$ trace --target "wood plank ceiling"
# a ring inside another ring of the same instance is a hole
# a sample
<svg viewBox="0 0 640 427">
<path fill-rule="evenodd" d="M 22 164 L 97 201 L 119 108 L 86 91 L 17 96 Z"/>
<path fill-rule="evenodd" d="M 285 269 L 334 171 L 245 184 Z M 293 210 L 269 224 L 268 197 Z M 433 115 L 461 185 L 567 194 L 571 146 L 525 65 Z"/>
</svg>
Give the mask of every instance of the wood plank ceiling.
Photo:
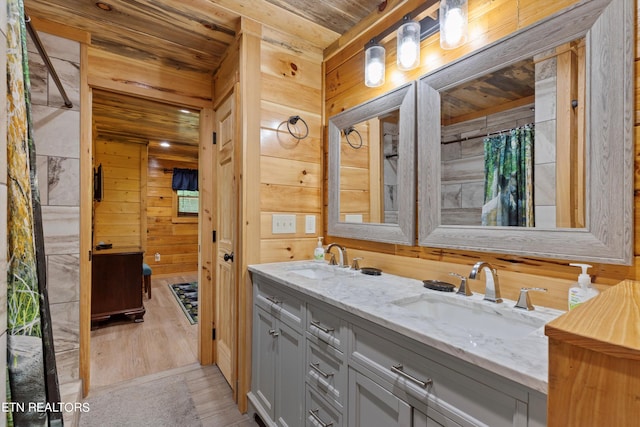
<svg viewBox="0 0 640 427">
<path fill-rule="evenodd" d="M 380 0 L 196 0 L 25 0 L 26 14 L 88 31 L 92 36 L 92 46 L 128 57 L 156 60 L 176 68 L 212 74 L 235 35 L 236 26 L 240 16 L 252 18 L 274 28 L 282 28 L 317 47 L 324 49 L 377 8 Z"/>
</svg>

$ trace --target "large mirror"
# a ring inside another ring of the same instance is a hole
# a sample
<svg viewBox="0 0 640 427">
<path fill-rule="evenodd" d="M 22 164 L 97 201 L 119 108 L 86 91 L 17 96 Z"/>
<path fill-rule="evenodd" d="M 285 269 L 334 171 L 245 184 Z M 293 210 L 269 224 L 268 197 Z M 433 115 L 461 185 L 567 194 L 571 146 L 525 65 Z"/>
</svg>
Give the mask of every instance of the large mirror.
<svg viewBox="0 0 640 427">
<path fill-rule="evenodd" d="M 329 147 L 329 212 L 328 235 L 393 243 L 413 244 L 415 239 L 415 101 L 416 96 L 415 83 L 410 83 L 330 118 L 328 131 Z"/>
<path fill-rule="evenodd" d="M 421 78 L 418 83 L 419 197 L 419 245 L 601 262 L 630 264 L 632 260 L 633 166 L 633 17 L 635 2 L 628 0 L 597 0 L 578 3 L 563 12 L 463 58 Z"/>
</svg>

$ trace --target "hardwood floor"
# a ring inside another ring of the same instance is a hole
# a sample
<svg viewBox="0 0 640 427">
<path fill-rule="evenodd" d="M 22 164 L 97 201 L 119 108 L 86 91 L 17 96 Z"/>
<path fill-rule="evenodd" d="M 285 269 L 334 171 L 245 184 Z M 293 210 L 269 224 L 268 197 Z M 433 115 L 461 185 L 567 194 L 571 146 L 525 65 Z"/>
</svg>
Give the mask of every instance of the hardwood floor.
<svg viewBox="0 0 640 427">
<path fill-rule="evenodd" d="M 99 388 L 93 390 L 94 399 L 108 394 L 121 392 L 125 388 L 139 388 L 149 382 L 170 376 L 182 377 L 185 381 L 199 418 L 198 426 L 209 427 L 255 427 L 259 425 L 248 415 L 240 413 L 232 398 L 232 392 L 216 365 L 202 366 L 196 363 L 154 374 Z M 80 426 L 89 421 L 91 425 L 102 425 L 107 426 L 112 425 L 109 419 L 95 419 L 96 415 L 90 411 L 80 415 Z M 159 419 L 147 425 L 165 425 Z"/>
<path fill-rule="evenodd" d="M 231 389 L 216 366 L 202 366 L 198 363 L 197 352 L 197 325 L 191 325 L 169 289 L 169 284 L 196 281 L 197 273 L 166 277 L 152 277 L 152 299 L 143 298 L 146 311 L 143 323 L 122 322 L 99 328 L 91 332 L 91 385 L 89 395 L 107 393 L 112 389 L 137 385 L 158 378 L 174 375 L 180 375 L 186 378 L 189 390 L 202 426 L 209 427 L 249 427 L 258 425 L 246 414 L 241 414 L 233 400 Z"/>
<path fill-rule="evenodd" d="M 102 327 L 91 332 L 91 372 L 90 385 L 91 389 L 97 388 L 191 364 L 198 362 L 197 351 L 197 325 L 191 325 L 170 290 L 168 284 L 197 281 L 197 273 L 157 278 L 152 276 L 152 299 L 143 298 L 146 313 L 142 323 L 124 322 Z"/>
</svg>

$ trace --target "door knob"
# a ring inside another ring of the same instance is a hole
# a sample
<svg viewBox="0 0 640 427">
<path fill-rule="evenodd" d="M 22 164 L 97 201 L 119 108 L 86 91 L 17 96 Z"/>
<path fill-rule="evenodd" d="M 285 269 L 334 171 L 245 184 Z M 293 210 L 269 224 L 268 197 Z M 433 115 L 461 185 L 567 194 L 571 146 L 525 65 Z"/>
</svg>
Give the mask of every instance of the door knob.
<svg viewBox="0 0 640 427">
<path fill-rule="evenodd" d="M 233 252 L 230 254 L 225 253 L 223 259 L 224 257 L 224 261 L 233 261 L 234 257 L 234 253 Z"/>
</svg>

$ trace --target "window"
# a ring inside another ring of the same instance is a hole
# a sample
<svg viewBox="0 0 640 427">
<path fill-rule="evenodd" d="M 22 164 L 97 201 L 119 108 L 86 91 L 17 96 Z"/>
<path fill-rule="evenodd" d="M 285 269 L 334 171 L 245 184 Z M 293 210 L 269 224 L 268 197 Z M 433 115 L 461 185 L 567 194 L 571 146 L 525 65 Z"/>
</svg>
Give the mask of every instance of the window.
<svg viewBox="0 0 640 427">
<path fill-rule="evenodd" d="M 199 191 L 181 190 L 173 190 L 173 211 L 171 221 L 173 223 L 198 223 Z"/>
<path fill-rule="evenodd" d="M 177 206 L 177 211 L 176 213 L 178 217 L 190 217 L 195 216 L 196 218 L 198 214 L 199 204 L 199 191 L 180 190 L 176 190 Z"/>
</svg>

